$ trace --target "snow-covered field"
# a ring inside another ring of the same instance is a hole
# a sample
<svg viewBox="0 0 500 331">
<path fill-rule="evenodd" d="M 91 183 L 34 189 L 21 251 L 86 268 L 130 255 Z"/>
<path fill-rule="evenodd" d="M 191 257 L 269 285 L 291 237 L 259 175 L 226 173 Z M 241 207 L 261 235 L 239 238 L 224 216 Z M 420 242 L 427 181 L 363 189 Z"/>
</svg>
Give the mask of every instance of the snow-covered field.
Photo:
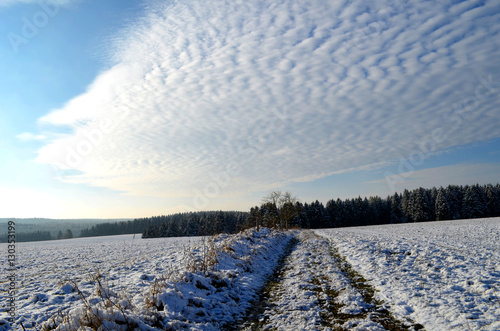
<svg viewBox="0 0 500 331">
<path fill-rule="evenodd" d="M 275 266 L 280 255 L 293 234 L 265 229 L 259 231 L 249 230 L 233 236 L 219 235 L 211 241 L 200 238 L 175 238 L 141 239 L 132 235 L 67 240 L 63 241 L 17 244 L 19 270 L 17 271 L 18 293 L 16 298 L 17 314 L 15 325 L 9 326 L 6 322 L 8 315 L 5 308 L 8 298 L 5 294 L 7 282 L 2 283 L 0 330 L 21 328 L 41 330 L 45 327 L 58 330 L 75 330 L 85 323 L 104 326 L 103 330 L 155 330 L 189 328 L 195 330 L 219 330 L 220 326 L 231 322 L 243 315 Z M 4 267 L 1 274 L 8 274 Z M 6 267 L 5 259 L 0 262 Z"/>
<path fill-rule="evenodd" d="M 20 243 L 16 244 L 18 270 L 16 274 L 18 291 L 16 299 L 18 322 L 22 322 L 25 327 L 39 325 L 57 312 L 80 305 L 79 294 L 74 291 L 70 282 L 76 281 L 83 293 L 92 293 L 95 284 L 88 278 L 99 273 L 106 276 L 106 281 L 117 291 L 124 288 L 132 295 L 139 293 L 150 284 L 154 277 L 181 268 L 186 251 L 194 244 L 200 241 L 200 237 L 179 238 L 141 239 L 141 235 L 131 235 L 98 237 L 39 242 Z M 2 294 L 0 298 L 0 319 L 5 319 L 9 316 L 5 311 L 7 299 L 5 295 L 6 279 L 2 277 Z M 2 274 L 7 274 L 6 254 L 0 254 L 0 266 L 2 266 Z M 0 244 L 0 252 L 7 252 L 7 244 Z"/>
<path fill-rule="evenodd" d="M 131 235 L 17 244 L 17 317 L 13 326 L 7 325 L 6 254 L 0 254 L 2 273 L 0 288 L 0 330 L 20 330 L 21 322 L 27 330 L 42 330 L 44 326 L 56 330 L 77 330 L 80 325 L 104 325 L 103 330 L 162 330 L 167 329 L 220 330 L 223 326 L 236 329 L 252 325 L 253 329 L 302 330 L 419 330 L 422 324 L 426 330 L 500 330 L 500 218 L 349 228 L 282 232 L 266 229 L 245 231 L 236 235 L 220 235 L 210 241 L 203 238 L 173 238 L 143 239 Z M 280 258 L 287 250 L 292 238 L 297 242 L 278 270 Z M 1 244 L 0 250 L 6 252 L 6 244 Z"/>
<path fill-rule="evenodd" d="M 320 230 L 315 233 L 332 240 L 334 244 L 351 265 L 357 270 L 378 290 L 377 297 L 389 304 L 393 313 L 400 318 L 408 316 L 424 326 L 428 330 L 500 330 L 500 219 L 490 219 L 450 221 Z"/>
</svg>

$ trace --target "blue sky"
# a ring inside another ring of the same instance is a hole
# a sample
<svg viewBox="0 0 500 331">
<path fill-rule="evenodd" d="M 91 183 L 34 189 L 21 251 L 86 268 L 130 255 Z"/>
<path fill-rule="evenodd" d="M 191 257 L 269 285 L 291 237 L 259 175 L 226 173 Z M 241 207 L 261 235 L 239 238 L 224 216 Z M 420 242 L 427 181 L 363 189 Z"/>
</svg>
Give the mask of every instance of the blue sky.
<svg viewBox="0 0 500 331">
<path fill-rule="evenodd" d="M 278 3 L 270 0 L 217 2 L 192 1 L 106 1 L 64 0 L 54 1 L 0 0 L 0 195 L 4 204 L 0 217 L 102 218 L 107 217 L 141 217 L 183 211 L 217 209 L 249 210 L 270 190 L 289 190 L 305 201 L 373 195 L 384 196 L 408 188 L 499 182 L 500 166 L 500 4 L 496 1 L 421 1 L 409 3 L 395 0 L 363 1 L 284 0 Z"/>
</svg>

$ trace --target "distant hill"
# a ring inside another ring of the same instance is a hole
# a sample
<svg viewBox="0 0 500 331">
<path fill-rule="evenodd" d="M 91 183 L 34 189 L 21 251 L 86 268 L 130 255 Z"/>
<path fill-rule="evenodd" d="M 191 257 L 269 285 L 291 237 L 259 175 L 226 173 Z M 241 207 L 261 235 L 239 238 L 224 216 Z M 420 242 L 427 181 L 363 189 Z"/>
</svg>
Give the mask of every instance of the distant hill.
<svg viewBox="0 0 500 331">
<path fill-rule="evenodd" d="M 59 231 L 65 232 L 66 230 L 70 230 L 73 234 L 74 238 L 80 236 L 81 230 L 103 223 L 116 223 L 131 220 L 129 219 L 61 219 L 32 218 L 0 218 L 0 242 L 5 242 L 8 226 L 8 221 L 15 221 L 16 235 L 29 233 L 42 232 L 49 232 L 53 240 L 56 239 Z"/>
</svg>

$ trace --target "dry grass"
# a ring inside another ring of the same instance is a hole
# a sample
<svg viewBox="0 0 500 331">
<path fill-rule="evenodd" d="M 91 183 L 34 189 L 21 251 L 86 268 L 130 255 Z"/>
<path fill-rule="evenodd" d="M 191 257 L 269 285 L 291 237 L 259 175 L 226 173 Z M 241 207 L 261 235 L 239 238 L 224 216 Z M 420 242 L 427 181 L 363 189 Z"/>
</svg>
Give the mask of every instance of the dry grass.
<svg viewBox="0 0 500 331">
<path fill-rule="evenodd" d="M 194 273 L 205 273 L 217 270 L 219 262 L 219 255 L 221 251 L 215 245 L 214 240 L 214 236 L 210 238 L 203 238 L 201 248 L 201 254 L 196 255 L 191 249 L 187 254 L 187 264 L 186 266 L 188 271 Z"/>
<path fill-rule="evenodd" d="M 166 309 L 160 297 L 169 286 L 180 281 L 188 281 L 191 275 L 197 274 L 206 278 L 209 283 L 217 289 L 227 287 L 228 283 L 218 275 L 221 260 L 228 255 L 235 257 L 236 253 L 233 247 L 234 241 L 221 237 L 203 237 L 201 244 L 194 248 L 184 248 L 185 262 L 183 267 L 173 268 L 163 275 L 154 279 L 149 286 L 144 298 L 144 306 L 134 307 L 123 289 L 120 293 L 115 293 L 116 289 L 107 282 L 108 277 L 101 274 L 98 270 L 90 275 L 87 280 L 94 284 L 94 291 L 90 294 L 86 291 L 81 290 L 77 281 L 68 281 L 77 293 L 82 304 L 80 308 L 72 310 L 60 311 L 45 322 L 43 331 L 61 330 L 68 331 L 97 330 L 101 331 L 114 330 L 130 330 L 139 329 L 137 323 L 145 323 L 153 327 L 161 328 L 161 312 Z M 245 240 L 253 242 L 254 238 L 248 236 Z M 198 288 L 204 284 L 195 283 Z"/>
<path fill-rule="evenodd" d="M 119 294 L 114 293 L 103 275 L 97 270 L 94 274 L 89 275 L 90 280 L 94 285 L 94 293 L 93 298 L 98 298 L 98 303 L 90 303 L 90 295 L 86 295 L 80 288 L 76 281 L 69 281 L 83 304 L 80 313 L 71 313 L 67 311 L 60 311 L 43 324 L 42 330 L 45 331 L 57 330 L 59 325 L 64 325 L 63 330 L 68 331 L 76 331 L 84 329 L 105 331 L 110 330 L 134 330 L 139 326 L 128 317 L 134 309 L 125 293 Z M 108 316 L 115 316 L 112 321 Z M 117 314 L 120 317 L 116 318 Z"/>
</svg>

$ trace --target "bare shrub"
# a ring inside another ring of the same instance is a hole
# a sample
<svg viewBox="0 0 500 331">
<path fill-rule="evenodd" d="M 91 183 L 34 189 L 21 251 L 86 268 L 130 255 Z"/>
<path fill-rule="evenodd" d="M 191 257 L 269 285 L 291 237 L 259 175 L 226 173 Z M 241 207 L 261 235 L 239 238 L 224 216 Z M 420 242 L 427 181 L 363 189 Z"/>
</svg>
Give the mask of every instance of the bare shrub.
<svg viewBox="0 0 500 331">
<path fill-rule="evenodd" d="M 119 295 L 113 292 L 105 277 L 97 269 L 95 273 L 89 275 L 89 280 L 95 285 L 94 297 L 99 299 L 97 303 L 91 303 L 89 299 L 90 295 L 86 295 L 81 289 L 76 281 L 71 280 L 69 282 L 77 293 L 84 307 L 70 312 L 67 311 L 63 312 L 59 311 L 46 322 L 44 324 L 42 330 L 44 331 L 57 330 L 59 325 L 64 325 L 63 329 L 69 331 L 76 331 L 88 328 L 95 330 L 120 330 L 114 327 L 108 327 L 108 325 L 115 324 L 125 330 L 134 330 L 138 325 L 133 321 L 129 317 L 134 308 L 131 304 L 129 299 L 125 293 Z M 113 320 L 106 316 L 115 316 L 118 311 L 120 317 Z"/>
<path fill-rule="evenodd" d="M 214 242 L 214 237 L 208 239 L 203 237 L 201 248 L 200 246 L 201 251 L 200 254 L 196 254 L 193 250 L 187 251 L 187 259 L 186 266 L 188 271 L 194 273 L 206 273 L 212 271 L 216 271 L 218 266 L 219 260 L 219 251 L 216 246 Z"/>
</svg>

